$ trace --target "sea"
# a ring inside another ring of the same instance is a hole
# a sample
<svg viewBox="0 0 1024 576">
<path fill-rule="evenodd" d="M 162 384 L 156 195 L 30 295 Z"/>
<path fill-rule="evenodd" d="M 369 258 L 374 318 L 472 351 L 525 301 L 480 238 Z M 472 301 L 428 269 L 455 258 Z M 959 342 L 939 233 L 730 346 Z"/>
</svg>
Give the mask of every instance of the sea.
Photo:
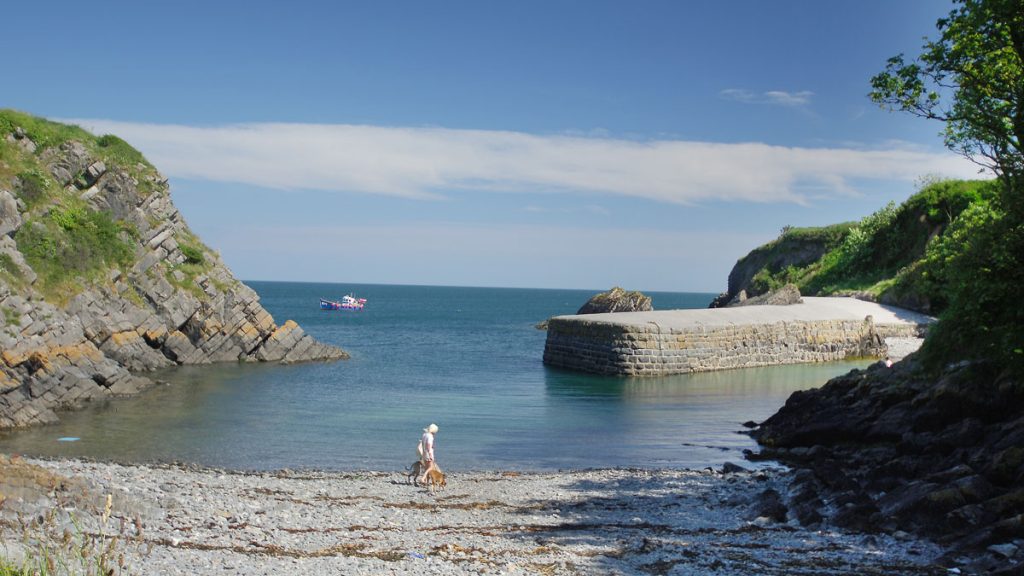
<svg viewBox="0 0 1024 576">
<path fill-rule="evenodd" d="M 743 424 L 768 419 L 794 391 L 818 387 L 830 378 L 867 365 L 867 361 L 795 365 L 646 378 L 595 376 L 546 367 L 542 362 L 546 333 L 536 325 L 554 315 L 572 314 L 598 290 L 572 290 L 247 281 L 279 324 L 291 318 L 317 339 L 341 347 L 352 356 L 348 360 L 290 365 L 238 363 L 174 368 L 149 375 L 160 383 L 136 397 L 99 402 L 79 411 L 63 413 L 58 424 L 0 433 L 0 452 L 43 457 L 75 457 L 127 463 L 187 463 L 234 470 L 399 470 L 416 460 L 415 448 L 425 426 L 437 423 L 436 450 L 439 464 L 449 471 L 549 471 L 608 467 L 694 469 L 717 467 L 729 461 L 749 467 L 764 465 L 744 461 L 744 450 L 758 450 Z M 648 292 L 656 309 L 705 308 L 715 294 Z M 363 311 L 320 311 L 319 298 L 337 299 L 346 294 L 368 299 Z"/>
</svg>

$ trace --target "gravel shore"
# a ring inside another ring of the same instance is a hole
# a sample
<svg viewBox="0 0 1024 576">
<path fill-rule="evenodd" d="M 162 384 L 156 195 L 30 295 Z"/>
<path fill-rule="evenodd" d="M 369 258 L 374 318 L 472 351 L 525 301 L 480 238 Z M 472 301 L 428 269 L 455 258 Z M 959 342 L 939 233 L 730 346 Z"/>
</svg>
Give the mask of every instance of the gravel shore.
<svg viewBox="0 0 1024 576">
<path fill-rule="evenodd" d="M 830 530 L 811 530 L 766 516 L 773 490 L 785 496 L 790 473 L 782 469 L 754 471 L 594 470 L 547 473 L 456 472 L 449 474 L 447 489 L 433 493 L 408 483 L 404 472 L 307 472 L 242 473 L 180 466 L 152 466 L 10 458 L 0 485 L 8 501 L 0 508 L 1 552 L 17 563 L 25 555 L 20 526 L 38 520 L 46 510 L 57 509 L 56 522 L 89 534 L 118 534 L 127 574 L 442 574 L 947 574 L 936 562 L 943 550 L 905 535 L 869 535 Z M 103 525 L 101 511 L 107 494 L 112 495 L 112 511 Z"/>
</svg>

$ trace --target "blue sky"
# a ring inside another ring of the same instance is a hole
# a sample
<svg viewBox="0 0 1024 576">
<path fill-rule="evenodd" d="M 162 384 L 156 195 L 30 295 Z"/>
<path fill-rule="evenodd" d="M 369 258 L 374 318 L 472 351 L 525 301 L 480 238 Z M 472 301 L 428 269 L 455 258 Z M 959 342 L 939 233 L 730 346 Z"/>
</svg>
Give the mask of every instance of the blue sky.
<svg viewBox="0 0 1024 576">
<path fill-rule="evenodd" d="M 783 225 L 822 225 L 861 218 L 890 202 L 906 199 L 924 175 L 973 177 L 976 167 L 942 149 L 939 125 L 882 110 L 868 101 L 869 80 L 895 53 L 915 54 L 951 5 L 938 0 L 777 1 L 718 2 L 190 2 L 18 2 L 4 8 L 8 50 L 0 106 L 77 123 L 98 133 L 116 133 L 138 147 L 171 181 L 173 199 L 193 228 L 242 279 L 490 286 L 549 287 L 720 292 L 735 260 L 778 234 Z"/>
</svg>

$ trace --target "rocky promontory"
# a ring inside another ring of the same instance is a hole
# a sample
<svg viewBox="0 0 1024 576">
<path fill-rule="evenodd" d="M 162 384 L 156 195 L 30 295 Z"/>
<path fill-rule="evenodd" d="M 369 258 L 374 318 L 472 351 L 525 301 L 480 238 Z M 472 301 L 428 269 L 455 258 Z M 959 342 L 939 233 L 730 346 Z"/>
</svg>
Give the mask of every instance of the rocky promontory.
<svg viewBox="0 0 1024 576">
<path fill-rule="evenodd" d="M 347 358 L 345 351 L 316 341 L 291 320 L 279 325 L 260 304 L 257 294 L 234 277 L 216 252 L 205 246 L 190 230 L 172 202 L 168 181 L 140 155 L 116 137 L 96 137 L 75 127 L 61 125 L 11 111 L 0 112 L 0 320 L 0 428 L 25 426 L 57 420 L 57 412 L 95 399 L 135 393 L 151 383 L 145 372 L 173 365 L 247 361 L 290 362 Z"/>
</svg>

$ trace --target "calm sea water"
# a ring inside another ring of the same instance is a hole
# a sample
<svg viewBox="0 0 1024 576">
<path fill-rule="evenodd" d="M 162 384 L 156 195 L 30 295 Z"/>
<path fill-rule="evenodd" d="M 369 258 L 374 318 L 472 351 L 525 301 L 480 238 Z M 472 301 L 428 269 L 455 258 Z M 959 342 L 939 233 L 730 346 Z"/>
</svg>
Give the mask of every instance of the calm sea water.
<svg viewBox="0 0 1024 576">
<path fill-rule="evenodd" d="M 757 447 L 741 430 L 743 421 L 761 421 L 776 411 L 793 391 L 814 387 L 865 362 L 789 366 L 640 379 L 583 375 L 547 368 L 541 363 L 545 334 L 534 325 L 553 315 L 573 313 L 594 291 L 249 282 L 278 323 L 292 318 L 318 339 L 345 348 L 353 358 L 341 362 L 294 365 L 225 365 L 179 368 L 155 375 L 167 383 L 131 399 L 115 400 L 62 416 L 60 424 L 0 435 L 0 451 L 45 456 L 77 456 L 128 462 L 181 461 L 235 469 L 395 469 L 413 462 L 421 429 L 432 422 L 438 423 L 437 448 L 439 462 L 449 470 L 549 470 L 614 466 L 696 468 L 742 460 L 742 449 Z M 714 294 L 650 293 L 656 309 L 705 307 Z M 320 311 L 319 297 L 336 298 L 350 292 L 369 300 L 364 311 Z"/>
</svg>

